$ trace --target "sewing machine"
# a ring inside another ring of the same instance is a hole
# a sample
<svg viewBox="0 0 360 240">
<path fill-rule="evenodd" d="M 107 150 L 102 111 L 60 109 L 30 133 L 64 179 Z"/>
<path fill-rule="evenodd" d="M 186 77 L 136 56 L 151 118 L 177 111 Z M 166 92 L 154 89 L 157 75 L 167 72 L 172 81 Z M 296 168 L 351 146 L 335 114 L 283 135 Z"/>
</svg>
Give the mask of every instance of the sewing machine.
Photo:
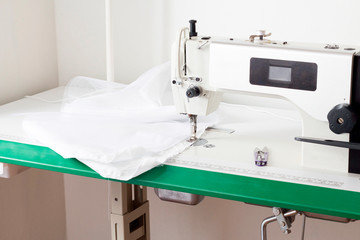
<svg viewBox="0 0 360 240">
<path fill-rule="evenodd" d="M 283 98 L 292 103 L 301 114 L 302 128 L 301 136 L 293 136 L 292 141 L 301 141 L 301 153 L 299 165 L 304 168 L 342 172 L 360 173 L 360 150 L 360 132 L 356 123 L 360 105 L 359 82 L 359 53 L 360 48 L 347 46 L 295 43 L 284 41 L 275 41 L 267 39 L 270 34 L 261 31 L 245 40 L 233 38 L 219 38 L 204 36 L 198 36 L 195 27 L 196 20 L 190 20 L 190 29 L 185 28 L 180 31 L 173 49 L 172 62 L 172 89 L 177 112 L 189 115 L 191 124 L 192 133 L 190 141 L 196 141 L 196 119 L 198 115 L 207 115 L 217 110 L 224 92 L 231 92 L 239 94 L 258 95 L 273 98 Z M 271 141 L 266 146 L 271 148 Z"/>
<path fill-rule="evenodd" d="M 284 41 L 274 41 L 266 38 L 272 34 L 261 31 L 244 40 L 233 38 L 218 38 L 198 35 L 196 31 L 196 20 L 190 20 L 190 29 L 184 28 L 179 32 L 172 50 L 172 71 L 171 81 L 174 100 L 178 112 L 189 116 L 191 128 L 191 135 L 190 139 L 196 147 L 202 139 L 197 138 L 197 116 L 209 115 L 218 109 L 224 93 L 261 96 L 267 98 L 280 98 L 290 102 L 299 114 L 300 131 L 295 127 L 275 118 L 269 121 L 260 115 L 251 117 L 247 116 L 260 111 L 240 113 L 239 124 L 236 135 L 216 134 L 205 135 L 204 139 L 211 139 L 212 144 L 204 150 L 194 147 L 168 163 L 176 165 L 241 175 L 342 189 L 359 192 L 358 175 L 351 173 L 360 173 L 360 129 L 357 123 L 360 110 L 360 72 L 358 47 L 347 46 L 295 43 Z M 261 239 L 266 240 L 266 225 L 277 220 L 283 233 L 289 233 L 293 217 L 299 212 L 273 207 L 274 215 L 264 220 L 261 226 Z M 349 223 L 350 219 L 337 219 L 332 216 L 303 212 L 306 216 Z M 255 148 L 253 162 L 249 153 L 259 142 L 267 146 L 262 150 Z M 272 156 L 270 167 L 266 167 L 268 160 L 268 155 Z M 218 149 L 211 150 L 212 146 Z"/>
</svg>

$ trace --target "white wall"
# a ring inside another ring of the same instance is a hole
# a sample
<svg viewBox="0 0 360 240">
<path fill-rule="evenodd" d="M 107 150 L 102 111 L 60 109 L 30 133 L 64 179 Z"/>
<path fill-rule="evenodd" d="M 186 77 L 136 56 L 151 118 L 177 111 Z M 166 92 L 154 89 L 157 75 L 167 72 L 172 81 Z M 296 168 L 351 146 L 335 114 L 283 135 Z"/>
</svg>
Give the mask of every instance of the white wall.
<svg viewBox="0 0 360 240">
<path fill-rule="evenodd" d="M 150 68 L 157 64 L 164 62 L 167 56 L 163 55 L 166 51 L 163 47 L 166 42 L 166 24 L 167 20 L 164 15 L 164 11 L 166 11 L 166 5 L 163 0 L 145 1 L 138 0 L 134 1 L 113 1 L 114 17 L 113 17 L 115 33 L 114 35 L 115 49 L 115 77 L 116 81 L 127 83 L 132 81 L 145 70 Z"/>
<path fill-rule="evenodd" d="M 46 90 L 57 86 L 58 82 L 55 30 L 54 5 L 53 1 L 43 0 L 0 0 L 0 104 L 16 100 L 25 96 Z M 65 223 L 63 179 L 62 174 L 34 169 L 30 169 L 9 179 L 0 179 L 0 240 L 64 240 L 66 236 Z"/>
<path fill-rule="evenodd" d="M 101 180 L 65 174 L 64 177 L 65 195 L 66 215 L 66 220 L 67 240 L 103 240 L 111 239 L 110 230 L 110 226 L 108 196 L 108 182 L 105 180 Z"/>
<path fill-rule="evenodd" d="M 59 72 L 59 81 L 62 86 L 74 77 L 80 75 L 102 79 L 106 79 L 105 68 L 105 0 L 55 0 L 56 12 L 56 25 Z M 162 47 L 164 43 L 163 36 L 166 36 L 164 32 L 166 22 L 163 16 L 164 8 L 164 4 L 162 0 L 148 1 L 112 1 L 114 14 L 113 19 L 115 32 L 114 36 L 115 64 L 115 77 L 118 82 L 128 83 L 132 81 L 145 70 L 163 62 L 168 56 L 164 57 L 165 48 Z"/>
<path fill-rule="evenodd" d="M 66 240 L 65 212 L 63 174 L 36 169 L 30 169 L 8 179 L 0 179 L 0 210 L 1 214 L 0 221 L 0 240 Z"/>
<path fill-rule="evenodd" d="M 120 82 L 128 83 L 150 67 L 170 59 L 170 47 L 179 28 L 188 25 L 188 19 L 198 19 L 197 29 L 200 35 L 213 35 L 246 38 L 258 29 L 265 29 L 273 33 L 272 39 L 323 43 L 360 44 L 360 31 L 355 30 L 360 18 L 358 12 L 360 2 L 354 0 L 336 1 L 313 1 L 309 0 L 295 1 L 276 0 L 270 1 L 263 0 L 253 1 L 224 0 L 220 1 L 192 0 L 149 0 L 113 1 L 115 36 L 115 79 Z M 259 225 L 262 219 L 270 215 L 269 209 L 251 206 L 219 199 L 208 198 L 198 207 L 189 207 L 160 202 L 151 192 L 151 231 L 152 239 L 160 240 L 205 239 L 209 240 L 228 239 L 259 239 Z M 60 83 L 64 84 L 74 76 L 79 75 L 105 79 L 104 0 L 55 0 L 55 6 L 58 49 L 59 77 Z M 104 214 L 96 218 L 89 209 L 95 209 L 100 212 L 107 211 L 107 195 L 102 194 L 107 191 L 106 181 L 92 180 L 90 184 L 74 176 L 65 176 L 65 187 L 68 228 L 68 240 L 109 239 L 105 231 L 110 223 Z M 308 224 L 307 239 L 353 239 L 360 235 L 359 221 L 347 225 L 310 220 Z M 295 229 L 294 234 L 282 237 L 276 225 L 269 230 L 274 234 L 271 239 L 299 239 L 300 231 Z M 86 218 L 88 227 L 77 228 L 73 223 L 82 221 Z M 79 210 L 78 203 L 84 204 Z M 92 201 L 81 200 L 88 198 Z M 96 230 L 90 226 L 97 226 Z"/>
<path fill-rule="evenodd" d="M 21 98 L 26 95 L 36 93 L 57 86 L 58 77 L 57 66 L 54 15 L 54 6 L 52 1 L 42 0 L 31 1 L 19 0 L 0 0 L 0 27 L 1 31 L 0 38 L 0 77 L 1 81 L 0 96 L 0 104 Z"/>
<path fill-rule="evenodd" d="M 100 79 L 105 79 L 105 7 L 104 0 L 53 0 L 55 4 L 56 34 L 57 46 L 57 56 L 59 71 L 59 81 L 60 85 L 64 85 L 68 81 L 76 76 L 83 75 Z"/>
</svg>

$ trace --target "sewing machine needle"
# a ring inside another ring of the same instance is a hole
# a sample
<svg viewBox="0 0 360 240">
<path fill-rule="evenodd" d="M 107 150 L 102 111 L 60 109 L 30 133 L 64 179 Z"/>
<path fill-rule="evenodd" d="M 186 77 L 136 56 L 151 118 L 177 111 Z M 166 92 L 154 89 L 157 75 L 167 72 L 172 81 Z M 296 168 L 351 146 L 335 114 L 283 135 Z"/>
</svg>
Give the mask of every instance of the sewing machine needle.
<svg viewBox="0 0 360 240">
<path fill-rule="evenodd" d="M 192 142 L 193 142 L 197 140 L 196 134 L 197 132 L 197 115 L 189 114 L 188 117 L 189 115 L 191 130 L 191 136 L 189 140 L 187 141 Z"/>
</svg>

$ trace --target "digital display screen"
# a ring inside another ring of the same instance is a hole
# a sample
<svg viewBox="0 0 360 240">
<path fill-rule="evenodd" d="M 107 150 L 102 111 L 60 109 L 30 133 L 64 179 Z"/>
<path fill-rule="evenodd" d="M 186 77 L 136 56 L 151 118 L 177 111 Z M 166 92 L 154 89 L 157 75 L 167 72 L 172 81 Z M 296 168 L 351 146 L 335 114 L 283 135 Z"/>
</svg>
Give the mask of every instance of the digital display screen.
<svg viewBox="0 0 360 240">
<path fill-rule="evenodd" d="M 273 66 L 269 66 L 269 80 L 279 81 L 286 82 L 291 82 L 291 73 L 292 69 L 288 67 L 281 67 Z"/>
<path fill-rule="evenodd" d="M 318 67 L 316 63 L 310 62 L 303 62 L 286 60 L 261 58 L 252 57 L 250 60 L 250 73 L 249 80 L 250 84 L 255 85 L 272 87 L 294 89 L 309 91 L 316 91 L 317 85 Z"/>
</svg>

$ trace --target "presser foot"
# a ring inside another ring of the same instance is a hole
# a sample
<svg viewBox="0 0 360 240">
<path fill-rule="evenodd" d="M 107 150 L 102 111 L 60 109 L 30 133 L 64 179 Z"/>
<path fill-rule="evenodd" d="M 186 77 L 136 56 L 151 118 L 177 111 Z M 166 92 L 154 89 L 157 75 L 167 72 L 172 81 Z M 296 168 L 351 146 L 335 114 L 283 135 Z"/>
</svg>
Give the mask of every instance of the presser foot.
<svg viewBox="0 0 360 240">
<path fill-rule="evenodd" d="M 189 116 L 191 131 L 191 137 L 186 141 L 190 142 L 194 142 L 198 140 L 197 135 L 196 137 L 197 129 L 197 115 L 190 114 L 187 116 Z"/>
<path fill-rule="evenodd" d="M 191 136 L 187 141 L 191 143 L 195 142 L 199 139 L 195 136 Z"/>
</svg>

